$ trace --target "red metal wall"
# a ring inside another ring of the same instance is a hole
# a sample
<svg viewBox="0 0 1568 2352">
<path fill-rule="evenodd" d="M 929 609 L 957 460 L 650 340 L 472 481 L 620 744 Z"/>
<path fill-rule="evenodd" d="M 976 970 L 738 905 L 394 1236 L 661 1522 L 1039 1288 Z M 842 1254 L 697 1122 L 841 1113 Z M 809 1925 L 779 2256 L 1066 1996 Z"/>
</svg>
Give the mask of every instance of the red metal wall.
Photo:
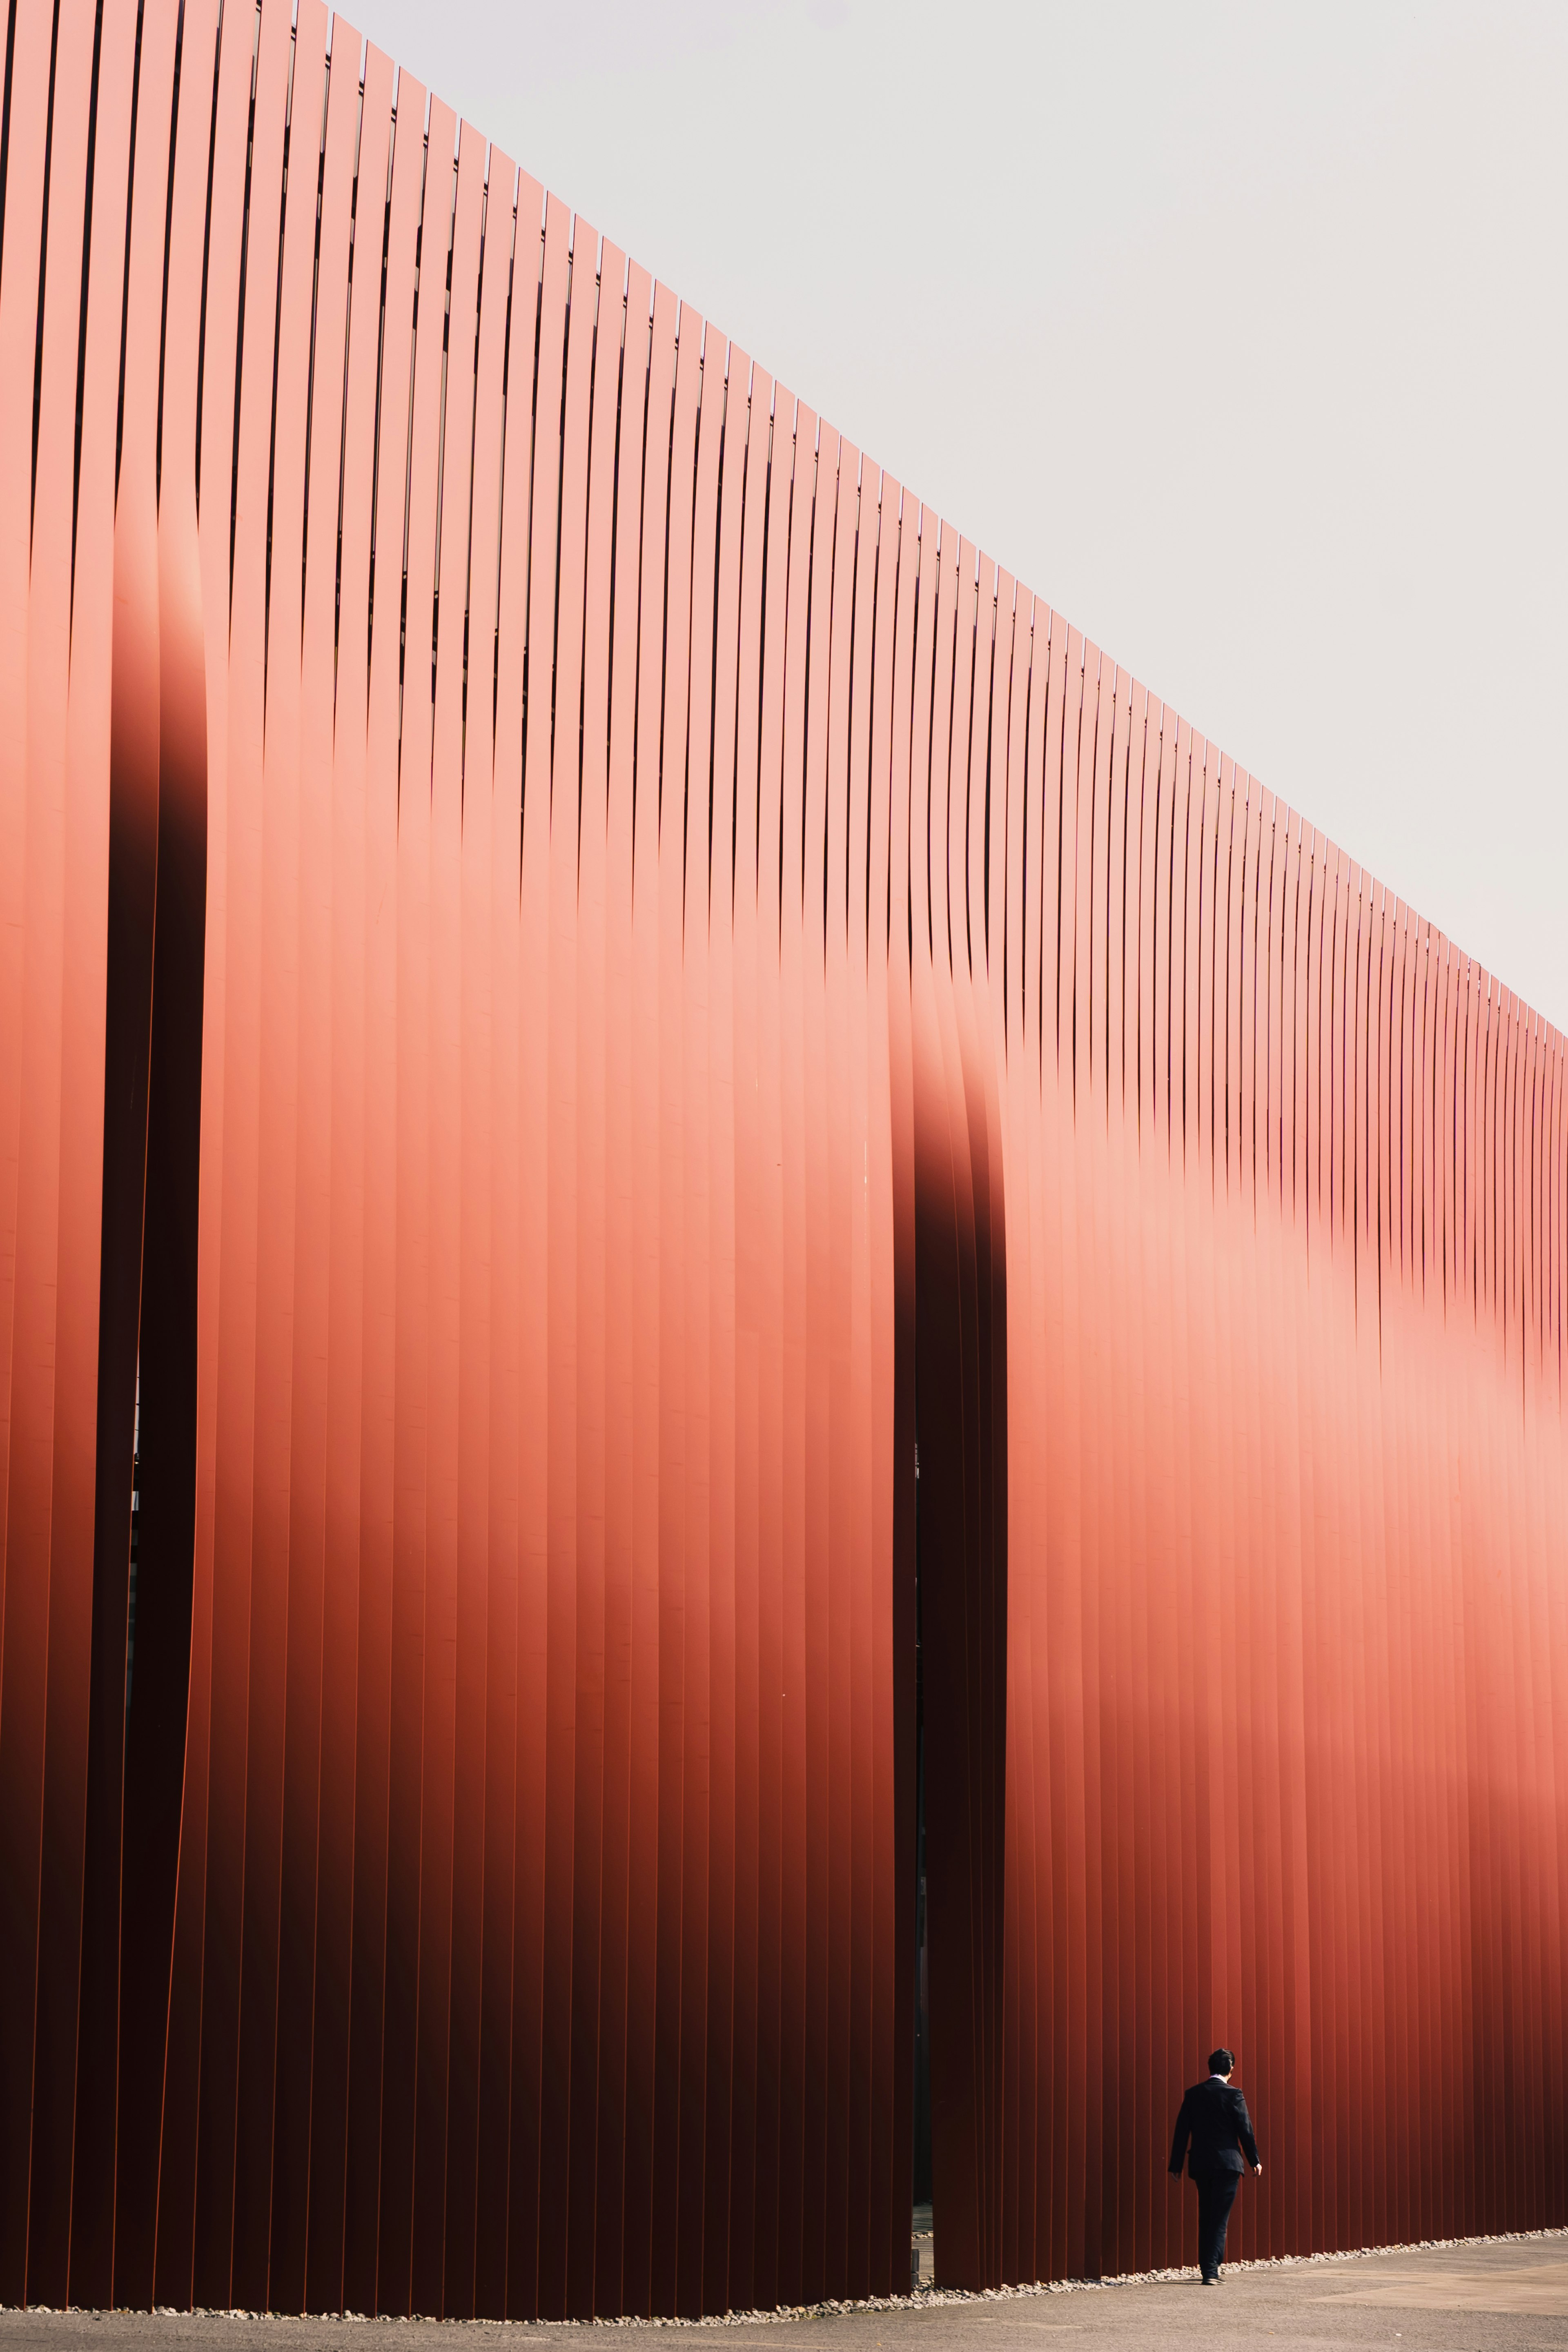
<svg viewBox="0 0 1568 2352">
<path fill-rule="evenodd" d="M 1173 2261 L 1193 2222 L 1159 2175 L 1160 2144 L 1183 2084 L 1214 2041 L 1234 2045 L 1265 2145 L 1265 2176 L 1240 2200 L 1240 2250 L 1265 2253 L 1556 2224 L 1564 2219 L 1564 1718 L 1568 1538 L 1563 1410 L 1565 1116 L 1562 1038 L 1109 663 L 1053 625 L 1047 713 L 1022 767 L 1023 833 L 1044 846 L 1043 958 L 1035 956 L 1026 865 L 1019 971 L 1005 959 L 1010 1467 L 1006 1919 L 995 2266 L 1010 2278 Z"/>
<path fill-rule="evenodd" d="M 1561 1039 L 316 2 L 63 0 L 14 12 L 0 257 L 0 2300 L 510 2314 L 734 2307 L 902 2285 L 910 2208 L 916 1561 L 923 1670 L 939 2265 L 972 2284 L 1177 2260 L 1194 2221 L 1163 2168 L 1173 2103 L 1214 2038 L 1237 2046 L 1269 2160 L 1239 2220 L 1246 2251 L 1351 2243 L 1564 2219 L 1563 1837 L 1564 1113 Z"/>
</svg>

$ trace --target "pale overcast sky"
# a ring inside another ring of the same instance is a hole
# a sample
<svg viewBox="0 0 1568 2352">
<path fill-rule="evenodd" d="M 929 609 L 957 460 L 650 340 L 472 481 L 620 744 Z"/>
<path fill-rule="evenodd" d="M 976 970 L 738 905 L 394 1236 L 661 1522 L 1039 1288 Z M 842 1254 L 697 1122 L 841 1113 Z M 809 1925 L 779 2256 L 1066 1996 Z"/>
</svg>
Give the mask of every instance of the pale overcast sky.
<svg viewBox="0 0 1568 2352">
<path fill-rule="evenodd" d="M 883 5 L 881 0 L 361 0 L 360 27 L 1169 701 L 1557 1023 L 1568 1027 L 1568 6 L 1338 6 Z"/>
</svg>

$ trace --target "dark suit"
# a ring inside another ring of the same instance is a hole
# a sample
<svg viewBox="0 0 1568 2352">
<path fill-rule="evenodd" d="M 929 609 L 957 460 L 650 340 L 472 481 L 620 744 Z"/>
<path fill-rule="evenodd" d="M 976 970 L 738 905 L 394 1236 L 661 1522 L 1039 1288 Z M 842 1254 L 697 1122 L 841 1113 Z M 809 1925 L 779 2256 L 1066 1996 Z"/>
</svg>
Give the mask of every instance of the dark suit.
<svg viewBox="0 0 1568 2352">
<path fill-rule="evenodd" d="M 1179 2179 L 1185 2157 L 1188 2171 L 1197 2187 L 1199 2200 L 1199 2263 L 1205 2279 L 1215 2278 L 1223 2260 L 1229 2212 L 1242 2178 L 1243 2159 L 1255 2168 L 1260 2160 L 1243 2093 L 1215 2075 L 1186 2091 L 1176 2122 L 1169 2168 Z"/>
</svg>

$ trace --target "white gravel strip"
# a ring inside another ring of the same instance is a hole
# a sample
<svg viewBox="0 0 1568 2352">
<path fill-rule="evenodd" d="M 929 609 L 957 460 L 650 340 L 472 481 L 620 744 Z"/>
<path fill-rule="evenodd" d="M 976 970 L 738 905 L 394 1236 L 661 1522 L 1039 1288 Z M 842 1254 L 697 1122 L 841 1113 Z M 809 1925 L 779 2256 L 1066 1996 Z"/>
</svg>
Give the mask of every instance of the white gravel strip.
<svg viewBox="0 0 1568 2352">
<path fill-rule="evenodd" d="M 1059 2280 L 972 2291 L 923 2285 L 906 2294 L 856 2299 L 828 2299 L 803 2305 L 725 2313 L 702 2318 L 626 2316 L 579 2321 L 441 2320 L 418 2315 L 373 2317 L 357 2312 L 294 2315 L 227 2308 L 183 2311 L 157 2305 L 151 2316 L 173 2319 L 269 2321 L 297 2326 L 305 2321 L 395 2326 L 414 2323 L 458 2328 L 498 2330 L 521 2325 L 562 2329 L 650 2327 L 679 2329 L 789 2324 L 813 2318 L 865 2312 L 895 2312 L 1106 2291 L 1129 2285 L 1175 2283 L 1198 2276 L 1195 2265 L 1078 2280 Z M 1568 2239 L 1566 2228 L 1440 2239 L 1228 2263 L 1231 2272 L 1277 2271 L 1347 2263 L 1393 2254 Z M 26 2306 L 0 2305 L 0 2315 L 56 2315 L 52 2306 L 33 2305 Z M 116 2319 L 135 2315 L 125 2310 L 101 2313 L 68 2305 L 71 2316 Z"/>
</svg>

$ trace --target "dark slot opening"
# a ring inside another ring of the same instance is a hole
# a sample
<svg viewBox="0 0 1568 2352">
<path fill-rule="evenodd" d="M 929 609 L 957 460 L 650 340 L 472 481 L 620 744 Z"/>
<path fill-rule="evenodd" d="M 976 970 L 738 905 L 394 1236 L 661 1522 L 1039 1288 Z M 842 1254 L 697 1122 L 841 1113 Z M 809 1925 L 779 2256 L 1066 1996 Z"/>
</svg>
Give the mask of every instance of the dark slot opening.
<svg viewBox="0 0 1568 2352">
<path fill-rule="evenodd" d="M 140 1508 L 140 1370 L 138 1366 L 132 1459 L 131 1522 L 126 1621 L 126 1663 L 125 1707 L 128 1715 L 132 1696 L 137 1593 L 138 1545 Z"/>
<path fill-rule="evenodd" d="M 912 2137 L 912 2230 L 918 2234 L 932 2231 L 931 2116 L 926 1863 L 924 1707 L 921 1611 L 919 1446 L 915 1451 L 915 1580 L 916 1661 L 915 1682 L 916 1729 L 916 1905 Z"/>
</svg>

